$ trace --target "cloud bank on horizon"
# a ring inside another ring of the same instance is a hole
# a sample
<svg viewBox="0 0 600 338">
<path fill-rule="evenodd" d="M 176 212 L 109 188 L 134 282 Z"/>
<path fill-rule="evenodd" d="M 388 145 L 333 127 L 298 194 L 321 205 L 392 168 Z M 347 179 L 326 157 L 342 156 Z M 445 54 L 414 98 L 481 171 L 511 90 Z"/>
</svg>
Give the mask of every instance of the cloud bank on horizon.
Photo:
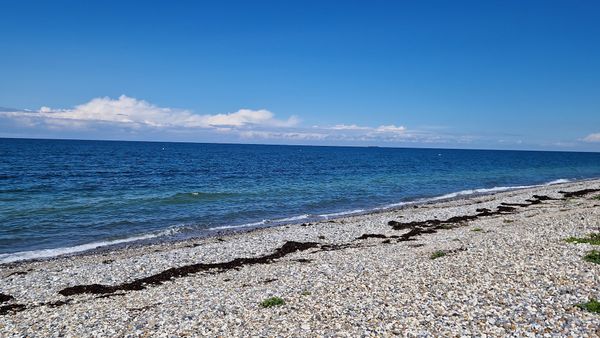
<svg viewBox="0 0 600 338">
<path fill-rule="evenodd" d="M 144 100 L 122 95 L 117 98 L 99 97 L 71 108 L 52 108 L 44 106 L 37 110 L 0 109 L 0 119 L 6 127 L 0 127 L 0 136 L 11 136 L 10 130 L 22 130 L 24 134 L 40 137 L 62 137 L 68 138 L 77 137 L 99 139 L 150 140 L 170 141 L 285 143 L 330 144 L 369 145 L 373 144 L 394 145 L 426 144 L 437 145 L 467 145 L 474 141 L 481 141 L 484 137 L 475 135 L 444 133 L 439 130 L 411 129 L 394 123 L 369 126 L 342 123 L 329 126 L 303 126 L 299 117 L 293 115 L 283 118 L 278 117 L 271 111 L 264 109 L 240 109 L 231 113 L 198 114 L 189 110 L 158 106 Z M 600 133 L 592 133 L 565 146 L 573 146 L 576 142 L 587 143 L 600 143 Z M 521 145 L 523 140 L 507 141 L 499 138 L 496 143 L 503 145 L 510 144 Z"/>
<path fill-rule="evenodd" d="M 146 101 L 122 95 L 115 99 L 108 97 L 99 97 L 71 108 L 52 108 L 44 106 L 35 111 L 10 109 L 0 112 L 0 118 L 11 121 L 25 129 L 42 131 L 47 130 L 68 132 L 69 131 L 91 131 L 100 132 L 108 126 L 123 131 L 141 134 L 145 131 L 163 132 L 169 134 L 184 134 L 196 136 L 196 141 L 202 141 L 203 133 L 214 133 L 249 140 L 277 140 L 281 141 L 292 140 L 321 141 L 325 140 L 368 141 L 388 142 L 399 141 L 428 142 L 445 140 L 441 136 L 422 131 L 409 130 L 405 127 L 391 124 L 372 127 L 353 124 L 339 124 L 332 126 L 301 126 L 299 117 L 293 115 L 286 118 L 279 118 L 271 111 L 264 109 L 255 110 L 243 109 L 229 113 L 205 114 L 196 114 L 189 110 L 156 106 Z"/>
<path fill-rule="evenodd" d="M 298 124 L 298 119 L 293 116 L 285 120 L 274 119 L 274 114 L 266 110 L 257 110 L 241 109 L 233 113 L 209 115 L 198 115 L 186 110 L 158 107 L 143 100 L 139 100 L 122 94 L 118 99 L 112 99 L 108 97 L 95 98 L 88 102 L 77 106 L 72 109 L 54 109 L 47 107 L 42 107 L 39 111 L 30 113 L 14 114 L 15 118 L 26 116 L 41 119 L 48 123 L 55 123 L 58 119 L 62 125 L 74 122 L 73 126 L 77 126 L 84 121 L 90 124 L 96 122 L 103 122 L 127 125 L 133 128 L 147 127 L 162 128 L 229 128 L 256 125 L 276 127 L 290 127 Z"/>
</svg>

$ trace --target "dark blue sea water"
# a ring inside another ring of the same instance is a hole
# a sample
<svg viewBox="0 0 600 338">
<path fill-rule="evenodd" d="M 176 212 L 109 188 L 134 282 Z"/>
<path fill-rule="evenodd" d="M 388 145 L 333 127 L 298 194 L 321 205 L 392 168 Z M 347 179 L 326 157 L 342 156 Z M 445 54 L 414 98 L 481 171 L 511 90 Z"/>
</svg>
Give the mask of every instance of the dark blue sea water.
<svg viewBox="0 0 600 338">
<path fill-rule="evenodd" d="M 361 212 L 409 201 L 459 192 L 463 194 L 504 189 L 508 187 L 542 184 L 563 179 L 571 180 L 600 177 L 600 153 L 534 152 L 511 151 L 370 148 L 127 142 L 6 139 L 0 139 L 0 262 L 88 249 L 102 245 L 152 238 L 168 239 L 207 234 L 226 228 L 262 226 L 331 217 L 345 213 Z"/>
</svg>

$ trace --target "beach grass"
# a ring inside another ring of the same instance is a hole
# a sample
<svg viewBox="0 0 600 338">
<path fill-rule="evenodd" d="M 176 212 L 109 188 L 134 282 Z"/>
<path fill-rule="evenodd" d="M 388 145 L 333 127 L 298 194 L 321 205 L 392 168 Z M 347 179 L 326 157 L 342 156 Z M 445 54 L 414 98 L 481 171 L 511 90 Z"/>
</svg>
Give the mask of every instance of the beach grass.
<svg viewBox="0 0 600 338">
<path fill-rule="evenodd" d="M 576 306 L 581 309 L 594 313 L 600 313 L 600 302 L 593 298 L 591 298 L 588 302 L 577 304 Z"/>
<path fill-rule="evenodd" d="M 261 306 L 265 308 L 268 308 L 276 306 L 280 306 L 285 304 L 285 302 L 282 298 L 278 297 L 271 297 L 264 300 L 260 303 Z"/>
<path fill-rule="evenodd" d="M 479 227 L 475 227 L 477 228 L 473 228 L 471 231 L 475 232 L 479 232 L 483 231 L 483 229 Z"/>
<path fill-rule="evenodd" d="M 592 251 L 587 252 L 585 256 L 583 258 L 585 261 L 593 263 L 600 264 L 600 251 L 594 250 L 590 250 Z"/>
<path fill-rule="evenodd" d="M 431 260 L 446 256 L 446 252 L 439 250 L 434 252 L 433 252 L 430 257 Z"/>
<path fill-rule="evenodd" d="M 567 241 L 565 242 L 578 244 L 581 243 L 585 243 L 593 245 L 600 245 L 600 233 L 592 233 L 585 237 L 570 237 L 564 240 Z"/>
</svg>

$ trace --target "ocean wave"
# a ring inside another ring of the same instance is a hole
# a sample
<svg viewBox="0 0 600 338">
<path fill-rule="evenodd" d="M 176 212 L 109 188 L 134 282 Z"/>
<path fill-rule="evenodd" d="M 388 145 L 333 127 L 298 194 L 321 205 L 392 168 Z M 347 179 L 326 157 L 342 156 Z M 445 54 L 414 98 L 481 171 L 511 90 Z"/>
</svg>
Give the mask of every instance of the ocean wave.
<svg viewBox="0 0 600 338">
<path fill-rule="evenodd" d="M 268 224 L 272 224 L 276 225 L 281 224 L 297 221 L 310 218 L 312 216 L 308 214 L 304 214 L 285 218 L 277 219 L 265 219 L 261 221 L 236 225 L 225 225 L 212 227 L 207 229 L 211 231 L 232 229 L 252 227 Z"/>
<path fill-rule="evenodd" d="M 250 227 L 262 225 L 266 224 L 269 220 L 263 220 L 259 222 L 257 222 L 249 223 L 237 225 L 228 225 L 212 227 L 207 229 L 207 230 L 211 231 L 222 230 L 232 229 Z"/>
<path fill-rule="evenodd" d="M 388 209 L 405 205 L 409 204 L 413 204 L 436 201 L 449 199 L 454 198 L 461 196 L 466 196 L 478 194 L 482 194 L 522 189 L 540 187 L 571 182 L 571 180 L 567 179 L 559 179 L 541 184 L 533 185 L 505 186 L 486 188 L 471 189 L 463 190 L 442 195 L 428 198 L 424 198 L 411 201 L 401 202 L 385 205 L 384 207 L 376 208 L 376 210 Z"/>
<path fill-rule="evenodd" d="M 368 209 L 357 209 L 317 215 L 305 214 L 272 220 L 264 219 L 260 221 L 236 225 L 226 225 L 212 227 L 204 230 L 212 231 L 257 227 L 267 224 L 272 224 L 276 225 L 308 219 L 327 219 L 363 213 L 371 211 L 392 209 L 401 206 L 448 199 L 465 196 L 498 192 L 520 189 L 539 187 L 571 182 L 569 179 L 558 179 L 546 183 L 535 185 L 504 186 L 488 188 L 483 188 L 463 190 L 437 196 L 409 201 L 403 201 L 372 208 Z M 95 242 L 69 247 L 28 251 L 4 254 L 0 254 L 0 264 L 9 263 L 17 261 L 52 257 L 86 251 L 102 247 L 145 240 L 160 237 L 171 236 L 185 230 L 185 227 L 171 227 L 171 228 L 158 232 L 134 236 L 126 238 Z M 190 193 L 180 193 L 172 195 L 171 198 L 182 199 L 206 198 L 208 196 L 231 196 L 236 194 L 230 193 L 212 193 L 192 192 Z"/>
<path fill-rule="evenodd" d="M 309 218 L 312 215 L 308 214 L 304 214 L 302 215 L 294 216 L 286 218 L 272 220 L 271 222 L 275 223 L 288 222 L 301 220 Z"/>
<path fill-rule="evenodd" d="M 343 216 L 348 215 L 356 214 L 361 213 L 367 211 L 363 209 L 354 209 L 356 210 L 343 211 L 334 213 L 324 214 L 318 215 L 319 217 L 326 218 Z"/>
<path fill-rule="evenodd" d="M 181 230 L 178 228 L 174 227 L 158 232 L 145 234 L 119 239 L 94 242 L 70 247 L 25 251 L 13 253 L 0 254 L 0 264 L 2 264 L 26 260 L 55 257 L 57 256 L 82 252 L 103 247 L 145 240 L 154 238 L 174 235 Z"/>
<path fill-rule="evenodd" d="M 373 208 L 373 210 L 382 210 L 399 207 L 402 206 L 413 203 L 417 203 L 415 202 L 398 202 L 396 203 L 389 204 L 379 207 Z"/>
<path fill-rule="evenodd" d="M 537 187 L 550 185 L 571 182 L 567 179 L 560 179 L 537 185 L 507 186 L 473 189 L 459 191 L 433 197 L 419 199 L 411 201 L 406 201 L 398 202 L 368 209 L 357 209 L 317 215 L 305 214 L 278 219 L 265 219 L 259 222 L 255 222 L 236 225 L 225 225 L 208 228 L 209 231 L 225 230 L 255 227 L 267 224 L 272 224 L 276 225 L 280 224 L 308 219 L 319 220 L 353 215 L 372 211 L 385 210 L 395 208 L 406 205 L 422 203 L 449 199 L 461 196 L 467 196 L 477 194 L 481 194 L 527 188 Z"/>
<path fill-rule="evenodd" d="M 549 185 L 565 183 L 571 182 L 571 180 L 567 179 L 556 179 L 558 180 L 551 181 L 545 184 L 545 185 Z"/>
<path fill-rule="evenodd" d="M 434 201 L 441 200 L 458 197 L 459 196 L 466 196 L 476 194 L 482 194 L 494 192 L 499 192 L 517 189 L 521 189 L 526 188 L 533 187 L 535 186 L 508 186 L 506 187 L 498 187 L 488 188 L 472 189 L 464 190 L 447 194 L 442 195 L 426 199 L 420 200 L 420 202 L 425 201 Z"/>
<path fill-rule="evenodd" d="M 494 192 L 499 192 L 520 189 L 531 188 L 571 182 L 567 179 L 557 179 L 543 184 L 533 185 L 508 186 L 504 186 L 488 188 L 484 188 L 460 191 L 435 197 L 428 200 L 438 200 L 442 199 L 453 198 L 459 196 L 478 194 L 482 194 Z"/>
</svg>

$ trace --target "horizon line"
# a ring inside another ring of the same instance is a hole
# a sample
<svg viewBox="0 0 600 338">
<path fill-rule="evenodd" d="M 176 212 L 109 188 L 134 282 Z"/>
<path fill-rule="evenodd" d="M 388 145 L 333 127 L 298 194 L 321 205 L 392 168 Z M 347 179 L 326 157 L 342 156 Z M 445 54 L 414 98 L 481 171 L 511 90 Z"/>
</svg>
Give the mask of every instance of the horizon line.
<svg viewBox="0 0 600 338">
<path fill-rule="evenodd" d="M 600 151 L 568 150 L 510 149 L 477 148 L 429 147 L 386 146 L 374 145 L 329 145 L 307 144 L 288 144 L 266 143 L 247 143 L 225 142 L 212 142 L 190 141 L 177 141 L 143 140 L 102 139 L 90 139 L 68 138 L 52 138 L 20 137 L 8 137 L 0 136 L 0 139 L 25 140 L 58 141 L 78 141 L 101 142 L 113 142 L 166 143 L 189 144 L 205 144 L 228 145 L 243 145 L 266 146 L 287 146 L 291 147 L 295 146 L 304 147 L 320 147 L 343 148 L 373 148 L 396 149 L 418 149 L 441 150 L 455 150 L 478 151 L 509 151 L 532 152 L 547 152 L 580 153 L 600 153 Z"/>
</svg>

